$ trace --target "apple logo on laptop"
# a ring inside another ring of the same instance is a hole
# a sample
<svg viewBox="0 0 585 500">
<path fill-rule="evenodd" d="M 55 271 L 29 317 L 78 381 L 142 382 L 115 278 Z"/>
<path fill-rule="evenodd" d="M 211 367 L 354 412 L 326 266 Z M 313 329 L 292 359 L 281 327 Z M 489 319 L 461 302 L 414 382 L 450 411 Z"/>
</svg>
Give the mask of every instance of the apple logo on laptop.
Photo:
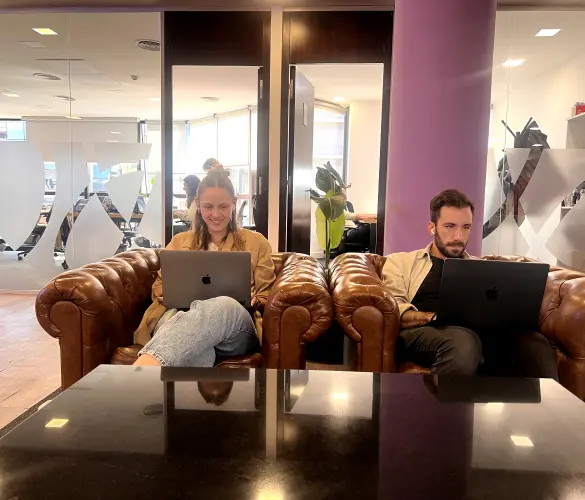
<svg viewBox="0 0 585 500">
<path fill-rule="evenodd" d="M 208 285 L 211 284 L 211 279 L 210 275 L 206 275 L 202 277 L 202 282 L 204 285 Z"/>
<path fill-rule="evenodd" d="M 496 287 L 494 286 L 493 288 L 489 289 L 486 290 L 486 298 L 489 300 L 497 300 L 498 296 L 498 291 Z"/>
</svg>

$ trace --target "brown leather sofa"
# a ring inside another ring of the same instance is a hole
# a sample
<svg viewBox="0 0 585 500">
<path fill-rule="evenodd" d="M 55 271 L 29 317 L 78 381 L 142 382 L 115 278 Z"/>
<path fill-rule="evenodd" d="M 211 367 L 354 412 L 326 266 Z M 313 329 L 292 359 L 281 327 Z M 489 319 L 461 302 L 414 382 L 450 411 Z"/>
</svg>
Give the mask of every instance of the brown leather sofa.
<svg viewBox="0 0 585 500">
<path fill-rule="evenodd" d="M 331 266 L 330 290 L 334 305 L 335 318 L 353 345 L 355 356 L 355 368 L 360 371 L 415 373 L 427 373 L 426 369 L 412 363 L 404 363 L 397 367 L 396 351 L 400 322 L 396 301 L 381 279 L 385 257 L 372 254 L 343 254 L 335 259 Z M 540 313 L 540 331 L 556 349 L 560 383 L 580 398 L 585 400 L 585 273 L 551 266 Z M 512 256 L 487 256 L 482 259 L 495 260 L 532 261 L 526 257 Z"/>
<path fill-rule="evenodd" d="M 49 283 L 38 295 L 36 301 L 36 315 L 41 326 L 52 336 L 60 340 L 62 387 L 67 388 L 100 364 L 132 364 L 141 346 L 133 345 L 133 333 L 151 302 L 151 288 L 160 266 L 157 251 L 141 249 L 122 253 L 114 257 L 61 274 Z M 273 255 L 277 277 L 262 316 L 262 354 L 225 360 L 219 366 L 255 367 L 261 363 L 266 368 L 300 369 L 305 367 L 305 344 L 316 340 L 330 328 L 333 316 L 332 302 L 322 266 L 314 259 L 305 255 L 283 253 Z"/>
</svg>

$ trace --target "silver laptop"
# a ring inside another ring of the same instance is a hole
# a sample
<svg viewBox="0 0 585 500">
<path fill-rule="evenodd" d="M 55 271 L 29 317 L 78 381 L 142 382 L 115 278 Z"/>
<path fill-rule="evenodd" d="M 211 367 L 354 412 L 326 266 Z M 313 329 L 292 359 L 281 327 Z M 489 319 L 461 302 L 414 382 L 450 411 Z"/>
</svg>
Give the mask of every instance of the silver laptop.
<svg viewBox="0 0 585 500">
<path fill-rule="evenodd" d="M 189 251 L 161 250 L 160 256 L 163 292 L 163 303 L 167 308 L 188 309 L 194 300 L 203 300 L 223 296 L 230 296 L 248 309 L 251 305 L 251 254 L 247 252 Z"/>
</svg>

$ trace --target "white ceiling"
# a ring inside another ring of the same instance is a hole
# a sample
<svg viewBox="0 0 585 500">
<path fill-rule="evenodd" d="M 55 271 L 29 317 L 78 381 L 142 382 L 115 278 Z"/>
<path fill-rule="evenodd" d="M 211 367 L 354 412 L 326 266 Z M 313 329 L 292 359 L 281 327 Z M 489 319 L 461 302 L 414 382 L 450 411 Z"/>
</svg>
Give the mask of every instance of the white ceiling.
<svg viewBox="0 0 585 500">
<path fill-rule="evenodd" d="M 62 13 L 58 14 L 0 14 L 0 89 L 20 94 L 21 98 L 0 97 L 0 117 L 40 116 L 127 117 L 155 120 L 160 118 L 160 103 L 147 100 L 160 95 L 160 53 L 141 50 L 135 45 L 138 39 L 160 39 L 159 15 L 155 13 Z M 516 88 L 530 84 L 534 78 L 577 56 L 585 45 L 585 12 L 549 11 L 497 12 L 493 81 L 493 103 L 505 97 L 511 77 Z M 256 68 L 179 67 L 174 70 L 174 110 L 176 119 L 192 119 L 256 103 Z M 303 65 L 300 69 L 316 87 L 316 97 L 327 100 L 343 96 L 348 103 L 352 100 L 375 100 L 381 97 L 382 65 Z M 561 28 L 561 32 L 553 38 L 537 38 L 533 35 L 541 28 Z M 524 58 L 527 62 L 518 68 L 503 68 L 500 63 L 509 58 Z M 47 81 L 31 76 L 36 72 L 52 73 L 63 78 L 60 82 Z M 48 27 L 58 32 L 59 36 L 42 36 L 32 31 L 36 27 Z M 70 103 L 56 99 L 55 95 L 72 95 L 77 101 Z M 31 48 L 18 42 L 41 42 L 47 48 Z M 210 103 L 200 100 L 205 96 L 220 97 L 220 102 Z M 69 81 L 69 58 L 83 61 L 71 61 L 71 81 Z M 132 74 L 139 76 L 137 82 L 131 79 Z M 61 59 L 61 61 L 42 61 L 42 59 Z"/>
<path fill-rule="evenodd" d="M 521 11 L 519 12 L 498 12 L 497 16 L 493 67 L 492 90 L 492 102 L 496 103 L 505 98 L 509 87 L 517 90 L 534 84 L 535 78 L 545 73 L 553 71 L 561 65 L 568 62 L 583 64 L 579 60 L 585 46 L 585 12 L 552 11 Z M 535 37 L 536 32 L 544 28 L 561 28 L 560 32 L 555 37 Z M 519 67 L 509 68 L 503 67 L 502 63 L 508 59 L 526 59 L 525 63 Z M 585 83 L 585 66 L 582 73 Z"/>
</svg>

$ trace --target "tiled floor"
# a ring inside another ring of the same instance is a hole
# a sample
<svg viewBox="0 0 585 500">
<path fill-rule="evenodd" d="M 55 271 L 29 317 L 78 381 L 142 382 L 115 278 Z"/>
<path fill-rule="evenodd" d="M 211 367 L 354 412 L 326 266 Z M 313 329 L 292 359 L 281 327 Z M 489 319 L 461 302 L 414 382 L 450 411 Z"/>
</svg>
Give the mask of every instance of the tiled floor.
<svg viewBox="0 0 585 500">
<path fill-rule="evenodd" d="M 0 429 L 60 386 L 60 366 L 58 341 L 50 336 L 41 328 L 36 319 L 34 308 L 35 297 L 31 295 L 0 294 Z"/>
</svg>

